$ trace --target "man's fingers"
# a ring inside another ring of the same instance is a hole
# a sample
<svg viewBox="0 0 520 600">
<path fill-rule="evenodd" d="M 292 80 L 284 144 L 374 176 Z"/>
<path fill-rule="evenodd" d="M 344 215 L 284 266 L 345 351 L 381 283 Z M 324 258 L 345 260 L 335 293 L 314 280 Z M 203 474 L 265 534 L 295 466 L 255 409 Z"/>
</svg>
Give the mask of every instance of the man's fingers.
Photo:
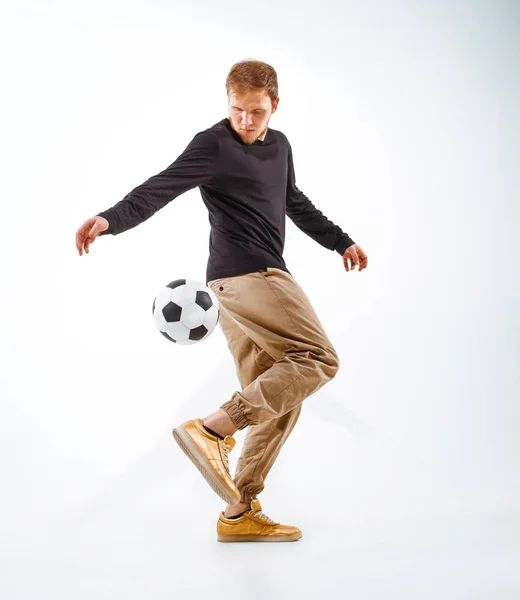
<svg viewBox="0 0 520 600">
<path fill-rule="evenodd" d="M 83 253 L 83 248 L 85 236 L 85 232 L 81 229 L 77 231 L 76 238 L 76 246 L 80 255 L 80 257 Z"/>
<path fill-rule="evenodd" d="M 85 252 L 89 254 L 89 246 L 94 242 L 97 237 L 104 229 L 104 222 L 96 217 L 86 220 L 78 230 L 76 234 L 76 246 L 80 256 Z"/>
<path fill-rule="evenodd" d="M 348 248 L 345 252 L 343 256 L 343 260 L 346 271 L 355 270 L 356 265 L 358 267 L 358 271 L 360 271 L 367 267 L 368 261 L 366 254 L 362 250 L 362 249 L 354 245 Z"/>
<path fill-rule="evenodd" d="M 94 243 L 95 240 L 101 231 L 102 229 L 101 224 L 97 221 L 90 230 L 86 237 L 84 242 L 85 252 L 89 254 L 89 246 Z"/>
<path fill-rule="evenodd" d="M 353 271 L 357 265 L 359 268 L 359 257 L 357 252 L 355 248 L 353 248 L 352 247 L 351 252 L 352 269 Z"/>
<path fill-rule="evenodd" d="M 359 271 L 363 270 L 367 266 L 368 262 L 366 254 L 359 248 L 352 246 L 348 248 L 343 257 L 346 271 L 355 270 L 357 265 Z"/>
</svg>

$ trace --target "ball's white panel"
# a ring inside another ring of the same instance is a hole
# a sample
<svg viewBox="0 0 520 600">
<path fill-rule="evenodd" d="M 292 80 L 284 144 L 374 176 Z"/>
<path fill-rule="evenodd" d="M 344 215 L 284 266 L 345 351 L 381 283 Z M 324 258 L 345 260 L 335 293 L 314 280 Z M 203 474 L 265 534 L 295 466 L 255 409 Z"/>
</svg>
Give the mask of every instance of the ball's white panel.
<svg viewBox="0 0 520 600">
<path fill-rule="evenodd" d="M 204 320 L 202 324 L 207 328 L 209 332 L 212 332 L 215 328 L 217 324 L 218 320 L 218 309 L 216 305 L 214 305 L 205 312 Z"/>
<path fill-rule="evenodd" d="M 160 291 L 156 297 L 155 302 L 155 311 L 162 308 L 169 302 L 171 298 L 171 294 L 172 290 L 167 287 L 163 287 Z"/>
<path fill-rule="evenodd" d="M 189 329 L 180 321 L 176 322 L 170 323 L 165 323 L 164 331 L 174 339 L 178 342 L 188 339 L 189 335 Z"/>
<path fill-rule="evenodd" d="M 185 324 L 189 329 L 193 329 L 203 324 L 205 313 L 204 309 L 198 305 L 194 303 L 188 305 L 183 307 L 181 315 L 181 322 Z"/>
<path fill-rule="evenodd" d="M 166 326 L 167 324 L 162 313 L 162 310 L 157 308 L 157 305 L 154 311 L 153 318 L 155 325 L 158 329 L 162 331 L 166 331 Z"/>
<path fill-rule="evenodd" d="M 195 302 L 196 292 L 195 288 L 187 283 L 187 284 L 176 287 L 172 291 L 171 297 L 172 301 L 182 307 L 187 306 Z"/>
</svg>

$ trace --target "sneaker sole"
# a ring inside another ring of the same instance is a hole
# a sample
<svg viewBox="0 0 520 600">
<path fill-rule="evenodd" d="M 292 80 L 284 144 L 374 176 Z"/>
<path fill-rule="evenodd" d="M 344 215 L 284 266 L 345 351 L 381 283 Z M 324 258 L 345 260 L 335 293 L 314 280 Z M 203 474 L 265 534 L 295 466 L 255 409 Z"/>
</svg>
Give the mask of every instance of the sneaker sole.
<svg viewBox="0 0 520 600">
<path fill-rule="evenodd" d="M 217 538 L 218 542 L 230 543 L 241 542 L 293 542 L 299 540 L 302 536 L 302 534 L 295 534 L 288 536 L 261 536 L 247 535 L 243 536 L 223 535 L 218 535 Z"/>
<path fill-rule="evenodd" d="M 183 451 L 197 468 L 202 475 L 215 492 L 219 496 L 230 505 L 234 505 L 240 503 L 240 495 L 236 495 L 225 486 L 217 474 L 204 455 L 200 451 L 189 435 L 185 431 L 181 426 L 172 430 L 174 439 Z"/>
</svg>

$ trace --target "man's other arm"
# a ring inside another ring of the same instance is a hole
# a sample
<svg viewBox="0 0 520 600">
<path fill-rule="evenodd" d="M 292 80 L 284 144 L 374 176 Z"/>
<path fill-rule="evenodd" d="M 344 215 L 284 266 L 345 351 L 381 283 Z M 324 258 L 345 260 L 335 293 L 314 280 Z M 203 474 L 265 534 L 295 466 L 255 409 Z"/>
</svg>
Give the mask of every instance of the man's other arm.
<svg viewBox="0 0 520 600">
<path fill-rule="evenodd" d="M 331 250 L 334 250 L 343 255 L 346 249 L 356 243 L 340 228 L 323 215 L 303 193 L 296 187 L 294 167 L 291 147 L 289 143 L 287 192 L 286 199 L 286 213 L 298 228 L 309 236 L 321 245 Z"/>
</svg>

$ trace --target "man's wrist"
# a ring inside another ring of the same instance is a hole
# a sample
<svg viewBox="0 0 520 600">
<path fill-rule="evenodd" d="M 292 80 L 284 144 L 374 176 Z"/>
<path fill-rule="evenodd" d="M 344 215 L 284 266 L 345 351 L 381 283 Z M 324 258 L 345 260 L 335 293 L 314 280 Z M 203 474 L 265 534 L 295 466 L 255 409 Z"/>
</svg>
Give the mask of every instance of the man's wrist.
<svg viewBox="0 0 520 600">
<path fill-rule="evenodd" d="M 111 227 L 111 223 L 105 214 L 106 211 L 98 214 L 94 216 L 100 217 L 106 220 L 108 224 L 108 228 L 101 232 L 100 233 L 99 235 L 113 234 L 113 228 Z"/>
<path fill-rule="evenodd" d="M 346 234 L 344 234 L 336 246 L 334 250 L 343 256 L 348 247 L 349 247 L 355 244 L 355 242 Z"/>
</svg>

